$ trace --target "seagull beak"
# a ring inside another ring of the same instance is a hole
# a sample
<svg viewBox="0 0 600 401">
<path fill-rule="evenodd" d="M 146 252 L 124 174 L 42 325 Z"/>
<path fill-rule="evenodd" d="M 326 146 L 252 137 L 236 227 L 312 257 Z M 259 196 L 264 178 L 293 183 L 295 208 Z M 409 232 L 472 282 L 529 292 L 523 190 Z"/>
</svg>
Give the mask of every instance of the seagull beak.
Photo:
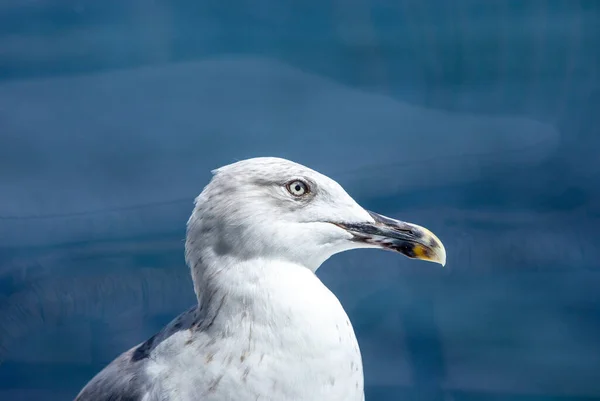
<svg viewBox="0 0 600 401">
<path fill-rule="evenodd" d="M 417 225 L 392 219 L 369 211 L 369 213 L 375 222 L 344 224 L 346 223 L 336 223 L 336 225 L 348 231 L 354 237 L 354 241 L 361 242 L 401 253 L 410 258 L 423 260 L 438 263 L 444 266 L 446 262 L 446 254 L 444 246 L 437 236 L 425 228 Z"/>
</svg>

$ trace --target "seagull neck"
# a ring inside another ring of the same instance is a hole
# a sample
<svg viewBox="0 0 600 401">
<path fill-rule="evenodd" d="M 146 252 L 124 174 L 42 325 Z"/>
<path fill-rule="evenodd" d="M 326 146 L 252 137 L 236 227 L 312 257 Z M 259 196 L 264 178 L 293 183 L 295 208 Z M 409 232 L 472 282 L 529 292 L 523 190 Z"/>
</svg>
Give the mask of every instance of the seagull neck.
<svg viewBox="0 0 600 401">
<path fill-rule="evenodd" d="M 255 258 L 241 261 L 235 258 L 225 257 L 215 258 L 213 263 L 204 264 L 203 268 L 194 270 L 195 289 L 201 309 L 216 311 L 218 309 L 228 310 L 227 316 L 233 317 L 237 316 L 241 317 L 252 314 L 256 320 L 270 321 L 283 312 L 287 313 L 291 308 L 296 309 L 301 304 L 302 309 L 319 307 L 316 302 L 322 295 L 328 298 L 331 294 L 312 271 L 301 265 L 286 261 L 261 258 Z"/>
</svg>

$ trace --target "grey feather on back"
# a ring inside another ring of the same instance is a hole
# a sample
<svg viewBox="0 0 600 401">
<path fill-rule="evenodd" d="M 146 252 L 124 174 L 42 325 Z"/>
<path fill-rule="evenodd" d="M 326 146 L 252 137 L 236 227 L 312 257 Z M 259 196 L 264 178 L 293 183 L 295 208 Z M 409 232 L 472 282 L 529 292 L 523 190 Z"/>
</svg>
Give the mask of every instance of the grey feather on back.
<svg viewBox="0 0 600 401">
<path fill-rule="evenodd" d="M 145 375 L 145 371 L 150 355 L 157 345 L 178 331 L 187 330 L 201 325 L 203 312 L 194 306 L 176 318 L 155 335 L 143 343 L 122 354 L 94 377 L 82 390 L 74 401 L 141 401 L 148 390 L 151 384 Z"/>
<path fill-rule="evenodd" d="M 132 350 L 124 353 L 116 359 L 92 379 L 84 388 L 76 398 L 75 401 L 141 401 L 146 391 L 146 383 L 144 383 L 144 369 L 142 365 L 146 362 L 131 362 L 131 358 Z"/>
</svg>

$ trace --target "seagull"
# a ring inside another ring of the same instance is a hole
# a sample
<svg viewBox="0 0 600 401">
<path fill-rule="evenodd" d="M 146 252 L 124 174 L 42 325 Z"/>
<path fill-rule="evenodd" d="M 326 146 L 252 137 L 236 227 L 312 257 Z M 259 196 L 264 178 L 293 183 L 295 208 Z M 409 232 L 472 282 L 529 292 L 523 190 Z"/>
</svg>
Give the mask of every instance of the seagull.
<svg viewBox="0 0 600 401">
<path fill-rule="evenodd" d="M 362 357 L 352 325 L 338 298 L 317 278 L 316 271 L 332 255 L 355 248 L 378 248 L 398 252 L 408 257 L 445 264 L 446 254 L 443 244 L 434 234 L 421 226 L 396 220 L 365 210 L 334 180 L 302 165 L 281 158 L 261 157 L 239 161 L 212 171 L 213 177 L 195 201 L 195 206 L 187 224 L 185 251 L 186 262 L 191 271 L 198 304 L 177 317 L 151 338 L 120 355 L 92 379 L 75 398 L 79 401 L 364 401 Z"/>
</svg>

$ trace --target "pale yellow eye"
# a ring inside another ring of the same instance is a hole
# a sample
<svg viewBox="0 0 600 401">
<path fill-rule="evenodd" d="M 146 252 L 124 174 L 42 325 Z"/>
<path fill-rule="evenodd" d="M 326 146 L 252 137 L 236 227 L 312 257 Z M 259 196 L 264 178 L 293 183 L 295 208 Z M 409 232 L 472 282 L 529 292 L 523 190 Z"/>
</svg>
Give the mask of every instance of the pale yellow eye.
<svg viewBox="0 0 600 401">
<path fill-rule="evenodd" d="M 304 182 L 299 180 L 295 180 L 290 182 L 286 185 L 287 190 L 294 196 L 299 197 L 300 197 L 309 193 L 309 189 L 308 185 Z"/>
</svg>

